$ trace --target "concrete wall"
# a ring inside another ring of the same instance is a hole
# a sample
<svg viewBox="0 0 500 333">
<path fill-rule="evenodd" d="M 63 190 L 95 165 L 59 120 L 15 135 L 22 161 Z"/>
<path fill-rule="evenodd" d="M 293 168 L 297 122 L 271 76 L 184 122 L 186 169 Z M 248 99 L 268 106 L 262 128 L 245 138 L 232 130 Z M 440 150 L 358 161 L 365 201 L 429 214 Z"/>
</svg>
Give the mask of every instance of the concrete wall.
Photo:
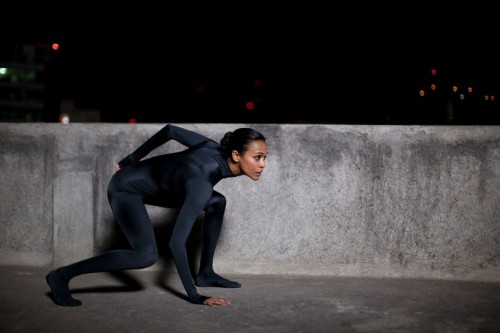
<svg viewBox="0 0 500 333">
<path fill-rule="evenodd" d="M 491 281 L 500 281 L 500 127 L 462 127 L 302 125 L 254 124 L 178 124 L 219 140 L 226 131 L 242 126 L 254 127 L 266 135 L 270 151 L 267 168 L 258 182 L 244 177 L 223 180 L 215 187 L 229 198 L 223 231 L 216 254 L 215 268 L 221 273 L 338 275 L 345 276 L 412 277 Z M 57 266 L 85 258 L 105 249 L 125 244 L 107 203 L 106 192 L 107 183 L 114 171 L 114 164 L 163 126 L 159 124 L 0 124 L 0 264 L 15 264 Z M 156 230 L 162 260 L 152 268 L 172 265 L 166 246 L 177 211 L 148 206 Z M 201 215 L 189 244 L 191 258 L 196 261 Z M 151 155 L 184 149 L 179 143 L 169 142 Z"/>
</svg>

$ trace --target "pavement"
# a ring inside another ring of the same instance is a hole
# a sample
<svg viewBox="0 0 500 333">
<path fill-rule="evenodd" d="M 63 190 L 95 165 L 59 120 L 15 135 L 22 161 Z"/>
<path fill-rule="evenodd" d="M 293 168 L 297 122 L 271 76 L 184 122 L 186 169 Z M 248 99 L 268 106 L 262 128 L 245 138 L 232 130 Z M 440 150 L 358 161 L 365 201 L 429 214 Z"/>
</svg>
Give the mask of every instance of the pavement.
<svg viewBox="0 0 500 333">
<path fill-rule="evenodd" d="M 73 296 L 84 303 L 79 307 L 61 307 L 52 301 L 50 290 L 45 281 L 45 276 L 51 267 L 0 266 L 0 333 L 19 332 L 53 333 L 64 332 L 80 333 L 119 332 L 218 332 L 271 332 L 389 332 L 500 332 L 500 283 L 440 280 L 325 276 L 224 275 L 243 284 L 239 289 L 197 288 L 201 294 L 228 298 L 232 305 L 213 307 L 191 304 L 185 300 L 182 286 L 176 273 L 167 273 L 155 270 L 124 271 L 116 274 L 104 273 L 89 274 L 77 277 L 71 281 L 70 288 Z"/>
</svg>

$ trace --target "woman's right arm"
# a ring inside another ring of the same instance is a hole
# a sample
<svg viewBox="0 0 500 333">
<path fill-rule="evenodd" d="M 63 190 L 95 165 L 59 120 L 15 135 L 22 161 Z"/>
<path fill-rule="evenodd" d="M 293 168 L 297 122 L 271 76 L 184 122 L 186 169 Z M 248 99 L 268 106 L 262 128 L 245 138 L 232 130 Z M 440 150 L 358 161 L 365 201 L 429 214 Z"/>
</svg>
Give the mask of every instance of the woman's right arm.
<svg viewBox="0 0 500 333">
<path fill-rule="evenodd" d="M 209 138 L 198 133 L 171 124 L 167 124 L 138 148 L 133 152 L 117 163 L 120 168 L 137 162 L 147 155 L 156 148 L 171 140 L 174 140 L 188 147 L 191 147 L 205 142 L 214 141 Z"/>
</svg>

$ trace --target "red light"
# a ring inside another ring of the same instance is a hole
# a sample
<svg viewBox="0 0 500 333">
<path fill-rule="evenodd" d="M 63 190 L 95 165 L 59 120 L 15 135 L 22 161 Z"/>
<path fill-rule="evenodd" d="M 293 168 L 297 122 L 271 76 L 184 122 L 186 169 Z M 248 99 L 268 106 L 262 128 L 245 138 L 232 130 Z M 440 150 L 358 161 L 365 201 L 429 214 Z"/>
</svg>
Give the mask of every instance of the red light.
<svg viewBox="0 0 500 333">
<path fill-rule="evenodd" d="M 433 76 L 437 74 L 437 73 L 436 69 L 432 69 L 431 72 L 431 73 Z"/>
<path fill-rule="evenodd" d="M 60 45 L 57 43 L 53 43 L 51 46 L 54 51 L 57 51 L 59 49 Z"/>
<path fill-rule="evenodd" d="M 255 106 L 253 102 L 252 101 L 248 101 L 246 104 L 246 109 L 249 110 L 253 110 Z"/>
<path fill-rule="evenodd" d="M 136 124 L 137 122 L 138 121 L 134 118 L 130 118 L 128 121 L 129 124 Z"/>
</svg>

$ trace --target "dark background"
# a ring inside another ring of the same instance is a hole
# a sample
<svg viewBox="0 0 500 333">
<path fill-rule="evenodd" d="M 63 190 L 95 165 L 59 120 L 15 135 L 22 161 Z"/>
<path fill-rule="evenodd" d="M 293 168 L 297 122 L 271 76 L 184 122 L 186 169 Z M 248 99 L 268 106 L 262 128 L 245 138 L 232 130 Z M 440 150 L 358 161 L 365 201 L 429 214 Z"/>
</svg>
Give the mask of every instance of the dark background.
<svg viewBox="0 0 500 333">
<path fill-rule="evenodd" d="M 139 10 L 134 17 L 134 8 L 127 8 L 126 15 L 120 16 L 120 8 L 113 14 L 87 17 L 77 25 L 69 19 L 59 25 L 46 24 L 43 29 L 15 31 L 15 42 L 58 42 L 60 47 L 47 67 L 51 90 L 60 97 L 73 99 L 76 107 L 100 109 L 103 122 L 125 122 L 133 118 L 140 122 L 242 122 L 289 123 L 413 124 L 496 124 L 500 122 L 498 102 L 485 109 L 479 98 L 466 106 L 456 107 L 453 119 L 449 118 L 446 104 L 451 83 L 464 82 L 474 86 L 475 92 L 499 95 L 498 39 L 496 35 L 496 18 L 488 8 L 431 7 L 421 8 L 372 5 L 346 9 L 326 7 L 283 7 L 272 9 L 241 4 L 242 8 L 199 8 L 192 4 L 196 10 L 172 8 Z M 441 88 L 432 101 L 422 103 L 418 90 L 429 85 L 435 79 Z M 246 101 L 255 101 L 255 109 L 246 109 Z M 84 16 L 89 8 L 84 7 L 79 15 Z M 438 74 L 433 78 L 430 72 L 434 67 Z M 231 11 L 226 16 L 222 10 Z"/>
</svg>

